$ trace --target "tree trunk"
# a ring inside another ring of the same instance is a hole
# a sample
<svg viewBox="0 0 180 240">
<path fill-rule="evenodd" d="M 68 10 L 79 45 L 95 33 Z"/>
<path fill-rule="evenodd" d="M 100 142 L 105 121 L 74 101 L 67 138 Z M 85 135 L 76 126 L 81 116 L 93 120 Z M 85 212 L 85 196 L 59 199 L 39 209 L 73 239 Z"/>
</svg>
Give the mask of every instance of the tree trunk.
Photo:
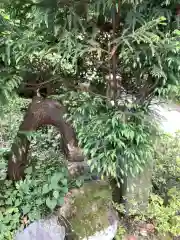
<svg viewBox="0 0 180 240">
<path fill-rule="evenodd" d="M 75 132 L 72 126 L 66 121 L 65 121 L 63 117 L 67 112 L 66 108 L 58 102 L 54 100 L 48 99 L 44 99 L 40 97 L 34 97 L 31 104 L 30 104 L 26 114 L 22 123 L 20 126 L 19 131 L 15 140 L 12 145 L 11 152 L 8 163 L 8 179 L 15 180 L 21 180 L 24 176 L 24 172 L 25 168 L 28 163 L 27 156 L 30 145 L 30 141 L 28 139 L 27 134 L 22 132 L 29 132 L 36 131 L 40 127 L 44 125 L 52 125 L 56 127 L 60 131 L 62 139 L 62 150 L 64 154 L 68 159 L 69 161 L 74 162 L 79 162 L 84 160 L 83 154 L 81 150 L 78 146 L 78 143 Z"/>
</svg>

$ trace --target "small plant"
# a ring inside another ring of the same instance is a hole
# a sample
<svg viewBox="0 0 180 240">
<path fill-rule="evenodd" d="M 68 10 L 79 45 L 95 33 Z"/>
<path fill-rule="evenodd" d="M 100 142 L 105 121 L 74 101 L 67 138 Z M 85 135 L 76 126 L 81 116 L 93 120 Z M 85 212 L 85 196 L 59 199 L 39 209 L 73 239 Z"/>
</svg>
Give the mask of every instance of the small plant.
<svg viewBox="0 0 180 240">
<path fill-rule="evenodd" d="M 148 208 L 146 215 L 147 218 L 153 220 L 156 229 L 160 235 L 165 235 L 170 234 L 175 237 L 179 236 L 180 234 L 180 217 L 179 213 L 180 205 L 180 192 L 175 188 L 173 188 L 168 191 L 169 203 L 166 207 L 163 203 L 163 199 L 157 195 L 151 195 L 151 201 Z"/>
<path fill-rule="evenodd" d="M 122 226 L 119 226 L 118 230 L 116 234 L 116 238 L 114 239 L 118 240 L 122 240 L 126 233 L 126 229 Z"/>
<path fill-rule="evenodd" d="M 31 166 L 26 169 L 26 177 L 24 181 L 20 181 L 15 183 L 6 180 L 1 182 L 0 212 L 0 239 L 4 240 L 7 239 L 12 239 L 13 236 L 16 230 L 33 221 L 39 219 L 55 210 L 56 207 L 62 205 L 64 202 L 64 197 L 68 190 L 67 169 L 60 164 L 59 160 L 51 159 L 51 161 L 47 160 L 43 162 L 36 163 L 36 166 Z M 21 220 L 28 217 L 28 222 L 22 224 Z"/>
<path fill-rule="evenodd" d="M 168 190 L 175 186 L 180 192 L 180 157 L 179 153 L 180 145 L 180 132 L 176 132 L 175 136 L 166 135 L 162 135 L 160 140 L 158 144 L 156 145 L 155 154 L 155 163 L 153 176 L 152 180 L 153 182 L 154 192 L 164 198 L 164 203 L 167 204 L 168 200 L 168 195 L 167 197 Z"/>
<path fill-rule="evenodd" d="M 168 191 L 169 203 L 166 207 L 163 203 L 163 198 L 155 194 L 151 194 L 149 204 L 146 210 L 142 211 L 141 209 L 138 209 L 138 204 L 136 204 L 137 207 L 136 212 L 138 212 L 138 215 L 134 215 L 134 211 L 129 210 L 129 216 L 127 216 L 125 222 L 122 218 L 120 222 L 124 225 L 121 225 L 117 233 L 116 240 L 124 239 L 123 238 L 125 234 L 133 234 L 141 236 L 142 230 L 145 230 L 146 234 L 153 234 L 156 239 L 166 239 L 165 237 L 169 236 L 176 237 L 180 235 L 180 217 L 179 213 L 180 205 L 180 192 L 175 188 L 173 188 Z M 115 208 L 120 212 L 124 212 L 124 208 L 121 204 L 120 206 L 115 205 Z"/>
</svg>

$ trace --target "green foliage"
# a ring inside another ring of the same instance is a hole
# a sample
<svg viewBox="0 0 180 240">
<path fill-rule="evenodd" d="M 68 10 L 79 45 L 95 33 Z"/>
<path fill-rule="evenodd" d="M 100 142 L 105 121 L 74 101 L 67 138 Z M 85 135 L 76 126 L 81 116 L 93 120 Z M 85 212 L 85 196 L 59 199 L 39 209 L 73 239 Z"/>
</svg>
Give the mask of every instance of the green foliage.
<svg viewBox="0 0 180 240">
<path fill-rule="evenodd" d="M 166 1 L 162 2 L 156 1 L 122 1 L 120 17 L 121 28 L 117 33 L 116 39 L 112 41 L 111 35 L 101 34 L 97 27 L 98 18 L 102 14 L 104 21 L 111 22 L 112 8 L 113 4 L 112 0 L 103 1 L 101 0 L 93 1 L 88 4 L 81 1 L 75 1 L 71 5 L 69 1 L 66 3 L 60 3 L 55 0 L 49 4 L 47 0 L 39 1 L 28 0 L 24 2 L 10 0 L 2 4 L 0 24 L 1 30 L 0 58 L 2 59 L 1 84 L 1 101 L 8 98 L 20 84 L 23 77 L 21 73 L 28 70 L 28 63 L 33 63 L 37 58 L 43 62 L 48 60 L 52 67 L 51 72 L 51 78 L 59 79 L 65 74 L 69 73 L 71 77 L 75 75 L 77 81 L 87 72 L 87 68 L 91 68 L 91 76 L 95 71 L 100 79 L 109 67 L 109 58 L 108 45 L 116 44 L 118 58 L 117 67 L 117 71 L 123 79 L 122 84 L 126 91 L 131 91 L 139 97 L 145 99 L 142 95 L 142 91 L 148 88 L 147 95 L 153 95 L 157 92 L 166 96 L 169 88 L 179 84 L 179 40 L 178 21 L 174 16 L 176 6 L 176 2 Z M 83 68 L 78 72 L 78 62 L 79 58 L 83 60 L 81 64 Z M 72 78 L 69 82 L 73 83 Z M 97 79 L 91 80 L 97 82 Z M 106 82 L 102 81 L 105 86 Z"/>
<path fill-rule="evenodd" d="M 82 94 L 82 95 L 74 93 L 69 98 L 71 115 L 78 133 L 78 138 L 81 145 L 82 146 L 92 168 L 97 170 L 99 174 L 114 177 L 121 177 L 121 180 L 129 174 L 133 176 L 142 171 L 147 162 L 152 160 L 153 148 L 153 140 L 152 136 L 155 136 L 154 132 L 155 128 L 152 119 L 149 122 L 147 114 L 142 109 L 134 108 L 127 109 L 126 113 L 113 107 L 108 107 L 103 99 L 99 97 L 92 98 L 89 94 Z M 78 107 L 75 106 L 77 102 Z M 136 113 L 131 112 L 135 110 Z"/>
<path fill-rule="evenodd" d="M 161 138 L 159 142 L 156 146 L 155 159 L 155 163 L 153 175 L 153 180 L 152 178 L 155 193 L 163 197 L 163 198 L 166 204 L 168 200 L 167 194 L 169 189 L 173 187 L 178 187 L 176 188 L 180 190 L 180 160 L 179 155 L 180 143 L 179 138 L 180 140 L 180 134 L 178 131 L 177 134 L 174 136 L 165 135 L 161 136 Z"/>
<path fill-rule="evenodd" d="M 27 216 L 29 217 L 28 223 L 40 218 L 50 213 L 58 206 L 63 204 L 65 195 L 68 191 L 69 185 L 67 170 L 64 166 L 62 157 L 58 148 L 59 140 L 60 137 L 56 131 L 52 131 L 52 128 L 42 129 L 36 134 L 32 136 L 31 150 L 29 158 L 30 162 L 30 166 L 26 170 L 27 175 L 25 180 L 14 183 L 10 181 L 5 180 L 7 168 L 7 160 L 3 157 L 10 149 L 13 140 L 17 133 L 20 122 L 23 116 L 22 108 L 27 107 L 28 101 L 16 97 L 10 101 L 6 108 L 2 108 L 1 123 L 0 173 L 0 184 L 1 188 L 0 197 L 0 239 L 4 240 L 7 239 L 13 239 L 14 234 L 20 227 L 24 227 L 25 223 L 20 222 Z"/>
<path fill-rule="evenodd" d="M 138 229 L 142 224 L 153 223 L 155 230 L 153 237 L 155 237 L 152 239 L 170 239 L 168 238 L 170 235 L 170 238 L 179 236 L 180 232 L 180 217 L 179 213 L 180 205 L 180 192 L 175 188 L 171 188 L 168 193 L 169 199 L 169 203 L 166 207 L 163 203 L 163 199 L 159 196 L 154 194 L 151 194 L 150 199 L 150 201 L 147 209 L 143 211 L 139 209 L 138 210 L 138 206 L 135 202 L 138 214 L 134 218 L 134 212 L 130 210 L 129 214 L 131 216 L 129 221 L 128 228 L 121 226 L 118 231 L 117 234 L 116 239 L 118 240 L 123 239 L 124 235 L 129 234 L 137 235 L 138 233 Z M 116 206 L 117 210 L 120 212 L 122 212 L 124 208 L 123 206 Z M 152 234 L 151 232 L 151 236 L 152 238 Z M 141 237 L 143 236 L 138 236 Z"/>
<path fill-rule="evenodd" d="M 178 42 L 179 31 L 175 31 L 162 36 L 159 32 L 159 29 L 156 27 L 160 24 L 164 25 L 166 20 L 164 17 L 160 17 L 160 18 L 143 24 L 140 28 L 136 29 L 133 33 L 129 33 L 125 30 L 124 34 L 117 40 L 121 44 L 123 41 L 122 47 L 123 49 L 120 54 L 119 58 L 123 60 L 123 65 L 124 73 L 129 74 L 130 70 L 132 78 L 135 76 L 138 77 L 140 82 L 145 86 L 148 82 L 154 87 L 153 91 L 158 91 L 158 93 L 163 95 L 167 95 L 167 91 L 174 85 L 178 86 L 179 82 L 179 40 Z M 134 81 L 134 87 L 139 87 L 139 83 Z M 166 48 L 166 51 L 162 50 Z M 166 87 L 169 86 L 169 88 Z"/>
<path fill-rule="evenodd" d="M 116 240 L 122 240 L 126 233 L 126 231 L 124 227 L 120 226 L 119 227 L 117 233 L 115 237 Z"/>
<path fill-rule="evenodd" d="M 64 202 L 64 195 L 68 192 L 67 169 L 62 166 L 57 159 L 53 159 L 42 162 L 36 160 L 36 166 L 30 167 L 26 169 L 27 175 L 25 181 L 20 181 L 14 184 L 10 181 L 1 181 L 1 186 L 0 209 L 0 239 L 8 239 L 9 236 L 13 237 L 14 232 L 20 227 L 20 221 L 23 217 L 28 216 L 30 222 L 39 219 L 52 212 L 57 206 L 61 206 Z"/>
<path fill-rule="evenodd" d="M 154 227 L 157 232 L 155 232 L 157 239 L 167 239 L 164 236 L 168 237 L 170 234 L 170 238 L 180 236 L 180 217 L 179 213 L 180 205 L 180 171 L 179 152 L 180 146 L 179 135 L 179 131 L 173 136 L 163 134 L 159 140 L 156 144 L 155 153 L 155 162 L 152 181 L 153 183 L 153 193 L 151 193 L 148 206 L 146 210 L 139 209 L 138 205 L 135 199 L 131 201 L 133 205 L 134 203 L 135 208 L 129 210 L 130 216 L 136 216 L 132 218 L 131 225 L 138 226 L 139 222 L 148 222 L 153 223 Z M 115 206 L 119 212 L 124 212 L 124 206 Z M 117 233 L 117 238 L 121 239 L 122 231 L 126 229 L 122 228 L 124 229 L 120 229 L 120 233 Z M 130 233 L 130 227 L 125 233 Z"/>
<path fill-rule="evenodd" d="M 11 145 L 17 133 L 20 124 L 23 118 L 23 113 L 21 109 L 26 108 L 29 101 L 24 100 L 23 102 L 19 97 L 15 96 L 9 100 L 8 104 L 1 106 L 0 107 L 0 180 L 5 178 L 6 176 L 6 172 L 7 162 L 4 158 L 5 155 L 10 151 Z"/>
<path fill-rule="evenodd" d="M 163 201 L 163 199 L 157 195 L 152 195 L 150 201 L 151 199 L 151 202 L 147 211 L 146 216 L 149 219 L 153 219 L 157 230 L 161 235 L 172 234 L 172 236 L 179 236 L 180 234 L 180 217 L 179 213 L 180 205 L 180 192 L 175 188 L 171 188 L 173 189 L 170 189 L 168 194 L 169 198 L 169 204 L 166 206 L 164 206 Z"/>
<path fill-rule="evenodd" d="M 1 106 L 0 107 L 0 134 L 2 142 L 0 142 L 1 145 L 0 146 L 2 147 L 8 144 L 7 148 L 8 147 L 9 147 L 17 133 L 19 126 L 23 118 L 24 110 L 22 110 L 23 108 L 26 109 L 30 101 L 28 100 L 23 100 L 15 95 L 14 97 L 10 98 L 8 104 Z M 3 142 L 4 140 L 4 144 Z"/>
<path fill-rule="evenodd" d="M 91 176 L 87 176 L 74 179 L 69 179 L 67 169 L 64 164 L 64 159 L 60 152 L 60 133 L 50 126 L 39 129 L 39 131 L 32 134 L 28 135 L 31 139 L 31 147 L 28 158 L 29 158 L 30 164 L 26 171 L 27 175 L 24 181 L 14 182 L 5 180 L 7 172 L 7 159 L 3 158 L 10 149 L 13 140 L 17 133 L 19 125 L 23 117 L 24 109 L 22 112 L 22 108 L 26 107 L 29 101 L 16 97 L 10 101 L 6 106 L 6 108 L 2 108 L 1 123 L 0 172 L 0 239 L 5 240 L 12 240 L 16 231 L 21 230 L 24 226 L 53 212 L 58 207 L 64 203 L 64 197 L 69 189 L 79 187 L 84 183 L 84 179 L 89 179 Z"/>
<path fill-rule="evenodd" d="M 106 94 L 106 82 L 104 76 L 112 70 L 110 66 L 109 57 L 111 53 L 108 48 L 115 44 L 117 48 L 117 72 L 121 77 L 121 85 L 125 91 L 135 96 L 136 102 L 145 104 L 156 94 L 167 96 L 172 90 L 177 92 L 179 81 L 179 53 L 180 49 L 178 20 L 174 16 L 176 1 L 143 1 L 126 0 L 121 2 L 120 27 L 116 34 L 116 39 L 113 39 L 111 32 L 108 34 L 100 32 L 97 26 L 98 16 L 103 15 L 103 20 L 111 23 L 113 0 L 101 0 L 91 1 L 88 5 L 82 1 L 71 1 L 61 2 L 55 0 L 51 1 L 44 0 L 40 1 L 28 0 L 22 2 L 21 0 L 15 1 L 10 0 L 1 2 L 0 18 L 0 103 L 11 98 L 16 90 L 24 79 L 24 75 L 29 71 L 38 74 L 37 81 L 61 82 L 57 87 L 58 91 L 64 83 L 76 85 L 85 79 L 97 86 L 93 93 L 94 98 L 88 94 L 76 94 L 68 99 L 67 94 L 65 100 L 71 103 L 72 118 L 76 127 L 81 145 L 93 168 L 103 175 L 118 177 L 122 180 L 127 174 L 134 175 L 141 171 L 147 162 L 153 159 L 153 143 L 154 127 L 153 122 L 148 120 L 149 116 L 141 107 L 123 104 L 117 107 L 109 106 Z M 41 149 L 38 160 L 47 159 L 46 154 L 53 152 L 49 149 L 50 145 L 57 147 L 57 143 L 47 139 L 42 143 L 42 132 L 33 136 L 32 147 L 37 150 Z M 5 131 L 1 132 L 3 148 L 9 148 L 19 123 L 20 118 L 16 121 L 12 116 L 12 121 L 4 127 Z M 47 197 L 43 206 L 54 208 L 56 200 L 50 201 L 47 196 L 53 197 L 50 180 L 48 177 L 41 185 L 47 184 L 45 190 Z M 97 85 L 101 81 L 105 91 L 101 91 Z M 44 65 L 49 65 L 46 69 L 49 73 L 48 77 L 44 73 Z M 78 59 L 82 61 L 79 72 Z M 20 106 L 19 102 L 14 102 L 14 107 Z M 59 138 L 58 134 L 51 132 L 53 136 Z M 46 176 L 44 168 L 40 175 Z M 48 176 L 52 178 L 55 168 Z M 97 96 L 94 92 L 100 92 L 101 96 Z M 36 184 L 30 179 L 28 184 Z M 70 89 L 62 88 L 64 92 Z M 9 141 L 4 141 L 5 137 Z"/>
</svg>

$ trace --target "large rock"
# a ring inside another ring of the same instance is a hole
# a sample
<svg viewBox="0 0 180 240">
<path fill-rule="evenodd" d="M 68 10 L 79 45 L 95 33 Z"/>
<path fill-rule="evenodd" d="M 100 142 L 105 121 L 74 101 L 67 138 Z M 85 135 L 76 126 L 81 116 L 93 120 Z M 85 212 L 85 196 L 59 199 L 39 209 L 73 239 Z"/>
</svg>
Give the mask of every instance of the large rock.
<svg viewBox="0 0 180 240">
<path fill-rule="evenodd" d="M 128 177 L 127 182 L 128 189 L 127 190 L 125 198 L 126 198 L 126 202 L 125 206 L 126 210 L 126 214 L 139 214 L 139 212 L 144 210 L 147 208 L 149 200 L 149 196 L 152 189 L 152 179 L 153 165 L 153 161 L 147 165 L 144 170 L 144 171 L 135 177 Z"/>
<path fill-rule="evenodd" d="M 56 216 L 52 216 L 51 218 L 47 219 L 40 220 L 33 223 L 28 226 L 24 231 L 19 233 L 15 236 L 15 240 L 64 240 L 65 238 L 65 227 L 58 224 L 58 217 Z"/>
<path fill-rule="evenodd" d="M 17 234 L 15 240 L 72 240 L 103 240 L 112 240 L 117 232 L 118 224 L 118 218 L 117 214 L 113 209 L 111 203 L 111 198 L 112 194 L 108 182 L 100 181 L 92 181 L 84 184 L 84 186 L 78 189 L 74 189 L 67 195 L 65 204 L 58 211 L 56 215 L 50 218 L 35 222 L 30 225 L 22 232 Z"/>
<path fill-rule="evenodd" d="M 63 216 L 70 224 L 75 234 L 76 239 L 91 240 L 96 240 L 101 239 L 108 240 L 112 240 L 116 233 L 118 224 L 118 218 L 117 214 L 113 209 L 111 204 L 112 198 L 112 192 L 109 187 L 109 183 L 104 181 L 92 181 L 84 184 L 82 188 L 73 190 L 67 200 L 65 205 L 59 210 L 59 216 Z"/>
</svg>

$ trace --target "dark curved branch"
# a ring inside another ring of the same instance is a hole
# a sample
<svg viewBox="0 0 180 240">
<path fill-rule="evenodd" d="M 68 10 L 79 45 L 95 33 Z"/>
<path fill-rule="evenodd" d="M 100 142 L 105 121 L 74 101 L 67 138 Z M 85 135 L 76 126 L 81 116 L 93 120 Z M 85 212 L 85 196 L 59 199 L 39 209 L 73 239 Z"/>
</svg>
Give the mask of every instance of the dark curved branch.
<svg viewBox="0 0 180 240">
<path fill-rule="evenodd" d="M 78 143 L 75 132 L 73 128 L 69 122 L 65 121 L 63 117 L 67 112 L 65 107 L 58 102 L 54 100 L 48 99 L 43 99 L 39 97 L 34 97 L 31 104 L 30 104 L 26 114 L 22 123 L 20 126 L 19 131 L 16 138 L 14 143 L 12 144 L 11 153 L 8 163 L 8 178 L 12 180 L 18 180 L 24 178 L 24 172 L 25 168 L 28 163 L 27 157 L 30 145 L 30 141 L 28 139 L 27 135 L 22 132 L 30 132 L 38 130 L 41 126 L 46 125 L 53 125 L 58 129 L 61 134 L 62 140 L 62 148 L 63 152 L 70 162 L 79 162 L 84 160 L 83 154 L 81 150 L 78 146 Z"/>
</svg>

